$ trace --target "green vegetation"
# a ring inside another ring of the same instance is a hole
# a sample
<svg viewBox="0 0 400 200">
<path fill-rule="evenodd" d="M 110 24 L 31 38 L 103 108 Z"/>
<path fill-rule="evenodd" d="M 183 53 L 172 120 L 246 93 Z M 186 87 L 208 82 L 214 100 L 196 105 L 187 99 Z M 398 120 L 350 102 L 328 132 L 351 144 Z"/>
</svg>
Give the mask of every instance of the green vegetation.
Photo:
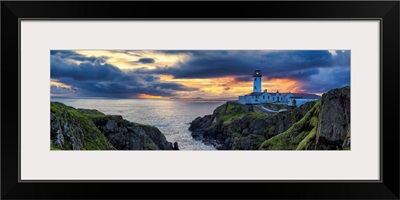
<svg viewBox="0 0 400 200">
<path fill-rule="evenodd" d="M 102 137 L 102 135 L 97 135 L 97 137 L 93 138 L 92 138 L 86 142 L 84 147 L 80 150 L 106 150 L 107 148 L 107 146 L 105 146 L 108 142 L 105 137 Z"/>
<path fill-rule="evenodd" d="M 295 120 L 290 128 L 286 131 L 278 135 L 276 131 L 277 127 L 274 125 L 263 125 L 263 120 L 275 117 L 282 114 L 278 113 L 269 116 L 262 113 L 255 112 L 250 109 L 246 111 L 246 107 L 237 103 L 229 102 L 218 107 L 213 114 L 218 119 L 216 124 L 215 122 L 211 128 L 213 132 L 223 138 L 230 137 L 232 140 L 232 145 L 231 149 L 263 149 L 282 150 L 297 149 L 299 144 L 301 144 L 299 149 L 304 149 L 307 145 L 315 136 L 315 130 L 312 129 L 317 126 L 318 120 L 318 114 L 320 105 L 320 101 L 317 101 L 310 111 L 300 120 L 296 122 L 296 113 L 287 115 L 291 121 Z M 250 128 L 241 128 L 241 125 L 231 123 L 237 119 L 241 119 L 241 123 L 251 123 L 261 119 L 255 126 L 268 126 L 260 132 L 250 132 Z M 270 107 L 275 106 L 274 108 L 278 110 L 281 109 L 287 109 L 289 106 L 282 104 L 271 104 Z M 271 138 L 267 140 L 266 138 Z"/>
<path fill-rule="evenodd" d="M 310 121 L 310 124 L 315 127 L 317 126 L 318 122 L 318 116 L 313 116 Z"/>
<path fill-rule="evenodd" d="M 318 122 L 318 116 L 321 102 L 319 99 L 310 110 L 306 114 L 302 119 L 292 125 L 289 129 L 284 132 L 269 139 L 263 142 L 260 147 L 261 150 L 285 150 L 304 149 L 311 140 L 315 137 L 317 124 Z"/>
<path fill-rule="evenodd" d="M 92 120 L 96 119 L 97 120 L 105 120 L 109 118 L 110 116 L 110 115 L 108 116 L 96 110 L 81 109 L 77 109 L 78 112 L 84 116 Z"/>
<path fill-rule="evenodd" d="M 314 127 L 309 133 L 298 145 L 296 149 L 297 150 L 306 150 L 308 145 L 311 141 L 315 140 L 316 134 L 316 127 Z"/>
<path fill-rule="evenodd" d="M 253 135 L 249 135 L 245 137 L 243 137 L 239 136 L 234 138 L 234 141 L 232 145 L 232 150 L 236 150 L 251 149 L 256 149 L 260 148 L 260 146 L 265 139 L 264 137 L 260 135 L 256 135 L 252 134 Z M 251 144 L 250 148 L 248 148 L 244 146 L 243 147 L 241 141 L 247 141 L 245 140 L 249 140 L 251 141 L 250 144 Z"/>
<path fill-rule="evenodd" d="M 349 124 L 348 130 L 346 136 L 344 140 L 344 144 L 345 143 L 351 138 L 351 124 Z M 351 150 L 350 146 L 348 146 L 342 145 L 345 147 L 342 149 L 347 150 Z"/>
<path fill-rule="evenodd" d="M 145 124 L 141 124 L 133 122 L 131 123 L 133 124 L 137 127 L 146 127 L 152 129 L 157 129 L 157 128 L 151 125 Z"/>
<path fill-rule="evenodd" d="M 151 142 L 150 143 L 146 143 L 145 145 L 145 149 L 148 150 L 155 150 L 157 146 L 156 145 L 155 143 Z"/>
<path fill-rule="evenodd" d="M 128 128 L 132 127 L 135 129 L 142 129 L 147 133 L 152 131 L 158 132 L 159 130 L 153 126 L 134 123 L 124 120 L 120 115 L 106 115 L 96 110 L 80 109 L 76 109 L 58 102 L 51 102 L 51 143 L 50 150 L 104 150 L 115 149 L 112 144 L 108 140 L 106 135 L 112 133 L 118 133 L 123 134 L 128 132 Z M 157 144 L 150 138 L 148 143 L 143 144 L 143 148 L 150 150 L 157 149 Z M 57 138 L 61 137 L 65 141 L 57 144 Z M 62 136 L 59 135 L 61 132 Z"/>
<path fill-rule="evenodd" d="M 263 141 L 265 141 L 265 137 L 258 135 L 248 135 L 250 136 L 247 136 L 251 138 L 253 142 L 252 143 L 252 149 L 259 149 Z"/>
<path fill-rule="evenodd" d="M 224 125 L 228 125 L 232 123 L 232 121 L 243 118 L 243 119 L 248 120 L 253 120 L 261 118 L 265 118 L 269 117 L 264 114 L 251 111 L 247 112 L 241 107 L 243 106 L 239 104 L 234 102 L 227 102 L 227 103 L 220 106 L 214 110 L 214 116 L 218 116 L 218 122 L 221 123 L 221 121 Z"/>
<path fill-rule="evenodd" d="M 60 150 L 58 147 L 52 144 L 51 143 L 50 150 Z"/>
<path fill-rule="evenodd" d="M 76 148 L 83 150 L 106 150 L 110 146 L 108 141 L 98 128 L 97 128 L 92 120 L 97 118 L 107 116 L 95 110 L 78 110 L 72 107 L 63 104 L 58 102 L 51 102 L 51 113 L 55 114 L 58 121 L 53 123 L 59 123 L 65 141 L 60 150 L 70 150 Z M 51 137 L 55 136 L 57 130 L 52 130 Z M 51 146 L 51 150 L 60 149 L 55 146 Z"/>
<path fill-rule="evenodd" d="M 227 102 L 227 103 L 220 106 L 214 111 L 214 115 L 219 116 L 218 118 L 218 122 L 222 122 L 225 126 L 226 125 L 230 124 L 233 120 L 238 119 L 244 116 L 245 115 L 245 111 L 242 108 L 240 104 L 232 102 Z"/>
<path fill-rule="evenodd" d="M 274 126 L 270 126 L 268 130 L 268 132 L 269 136 L 273 136 L 276 135 L 276 127 Z"/>
<path fill-rule="evenodd" d="M 291 115 L 291 124 L 292 124 L 296 123 L 297 119 L 296 118 L 296 112 L 292 112 Z"/>
<path fill-rule="evenodd" d="M 249 112 L 243 117 L 250 119 L 248 120 L 253 120 L 262 118 L 264 119 L 268 117 L 268 116 L 262 113 L 253 112 Z"/>
</svg>

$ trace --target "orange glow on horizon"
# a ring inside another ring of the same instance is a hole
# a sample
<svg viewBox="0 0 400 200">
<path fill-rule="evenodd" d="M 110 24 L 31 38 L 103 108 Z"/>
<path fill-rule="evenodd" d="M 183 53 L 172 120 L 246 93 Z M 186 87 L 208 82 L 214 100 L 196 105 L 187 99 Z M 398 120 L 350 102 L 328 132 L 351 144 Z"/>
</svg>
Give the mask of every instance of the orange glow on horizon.
<svg viewBox="0 0 400 200">
<path fill-rule="evenodd" d="M 173 82 L 181 84 L 186 87 L 197 88 L 200 90 L 190 92 L 186 91 L 178 92 L 178 96 L 186 98 L 201 97 L 208 98 L 206 97 L 217 98 L 236 98 L 239 96 L 251 93 L 253 90 L 253 82 L 251 78 L 249 78 L 249 81 L 241 82 L 236 81 L 235 77 L 208 78 L 200 79 L 202 78 L 192 79 L 176 79 L 170 75 L 160 75 L 160 82 Z M 282 93 L 286 93 L 290 92 L 294 93 L 305 92 L 301 88 L 301 84 L 297 80 L 285 78 L 273 78 L 275 79 L 263 80 L 262 86 L 264 91 L 266 88 L 269 93 L 274 93 L 278 91 Z"/>
<path fill-rule="evenodd" d="M 136 97 L 138 98 L 149 99 L 160 99 L 164 97 L 160 96 L 157 96 L 145 94 L 140 94 Z"/>
<path fill-rule="evenodd" d="M 263 87 L 263 88 L 268 90 L 268 92 L 274 92 L 278 91 L 281 93 L 286 93 L 290 92 L 293 93 L 304 92 L 301 88 L 300 84 L 295 80 L 286 78 L 282 78 L 278 79 L 279 78 L 272 78 L 274 79 L 270 79 L 268 82 L 264 82 Z"/>
</svg>

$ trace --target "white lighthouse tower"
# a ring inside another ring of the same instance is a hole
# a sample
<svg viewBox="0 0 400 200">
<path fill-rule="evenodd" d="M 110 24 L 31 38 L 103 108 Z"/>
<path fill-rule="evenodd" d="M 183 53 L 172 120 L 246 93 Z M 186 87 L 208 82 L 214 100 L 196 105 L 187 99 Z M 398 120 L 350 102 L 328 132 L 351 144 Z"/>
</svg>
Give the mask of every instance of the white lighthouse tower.
<svg viewBox="0 0 400 200">
<path fill-rule="evenodd" d="M 262 75 L 260 70 L 255 70 L 253 75 L 254 79 L 254 87 L 253 92 L 260 92 L 262 91 L 261 84 L 261 79 Z"/>
</svg>

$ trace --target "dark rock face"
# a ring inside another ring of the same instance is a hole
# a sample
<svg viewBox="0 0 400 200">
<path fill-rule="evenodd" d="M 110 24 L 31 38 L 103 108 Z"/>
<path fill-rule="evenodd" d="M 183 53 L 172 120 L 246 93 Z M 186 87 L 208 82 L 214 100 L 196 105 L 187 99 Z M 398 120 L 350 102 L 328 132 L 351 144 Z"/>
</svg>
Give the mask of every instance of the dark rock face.
<svg viewBox="0 0 400 200">
<path fill-rule="evenodd" d="M 189 130 L 192 131 L 192 136 L 196 139 L 202 140 L 203 138 L 204 131 L 205 131 L 211 126 L 212 122 L 212 115 L 207 115 L 203 117 L 197 117 L 190 125 Z"/>
<path fill-rule="evenodd" d="M 321 105 L 321 111 L 319 117 L 318 127 L 317 132 L 317 136 L 316 149 L 339 149 L 350 146 L 350 138 L 346 138 L 346 136 L 350 130 L 350 87 L 344 87 L 344 88 L 332 90 L 322 96 Z"/>
<path fill-rule="evenodd" d="M 121 116 L 110 115 L 106 115 L 96 110 L 76 109 L 57 102 L 51 102 L 51 111 L 50 115 L 51 121 L 51 146 L 56 149 L 71 150 L 130 150 L 178 150 L 178 144 L 173 145 L 167 141 L 165 136 L 156 128 L 152 126 L 133 123 L 123 119 Z"/>
<path fill-rule="evenodd" d="M 172 143 L 168 142 L 165 137 L 157 128 L 149 126 L 132 123 L 128 121 L 123 119 L 119 116 L 111 116 L 105 123 L 100 121 L 95 122 L 96 125 L 102 132 L 114 147 L 119 150 L 172 150 L 173 148 Z"/>
<path fill-rule="evenodd" d="M 178 142 L 174 142 L 173 146 L 173 150 L 179 150 Z"/>
</svg>

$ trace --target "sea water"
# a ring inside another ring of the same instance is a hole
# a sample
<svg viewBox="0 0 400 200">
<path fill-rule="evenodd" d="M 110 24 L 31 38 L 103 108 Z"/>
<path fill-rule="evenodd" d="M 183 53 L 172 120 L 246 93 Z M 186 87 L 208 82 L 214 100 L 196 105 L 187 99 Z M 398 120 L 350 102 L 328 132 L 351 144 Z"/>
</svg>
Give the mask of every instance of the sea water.
<svg viewBox="0 0 400 200">
<path fill-rule="evenodd" d="M 114 99 L 92 98 L 60 98 L 52 97 L 50 101 L 57 101 L 76 108 L 95 109 L 105 114 L 112 115 L 120 115 L 125 119 L 132 122 L 151 125 L 157 127 L 166 137 L 169 142 L 178 142 L 180 150 L 216 150 L 213 146 L 206 145 L 200 141 L 193 139 L 191 133 L 188 129 L 191 121 L 200 116 L 211 114 L 215 108 L 225 103 L 224 101 L 207 101 L 195 100 L 173 99 Z"/>
</svg>

